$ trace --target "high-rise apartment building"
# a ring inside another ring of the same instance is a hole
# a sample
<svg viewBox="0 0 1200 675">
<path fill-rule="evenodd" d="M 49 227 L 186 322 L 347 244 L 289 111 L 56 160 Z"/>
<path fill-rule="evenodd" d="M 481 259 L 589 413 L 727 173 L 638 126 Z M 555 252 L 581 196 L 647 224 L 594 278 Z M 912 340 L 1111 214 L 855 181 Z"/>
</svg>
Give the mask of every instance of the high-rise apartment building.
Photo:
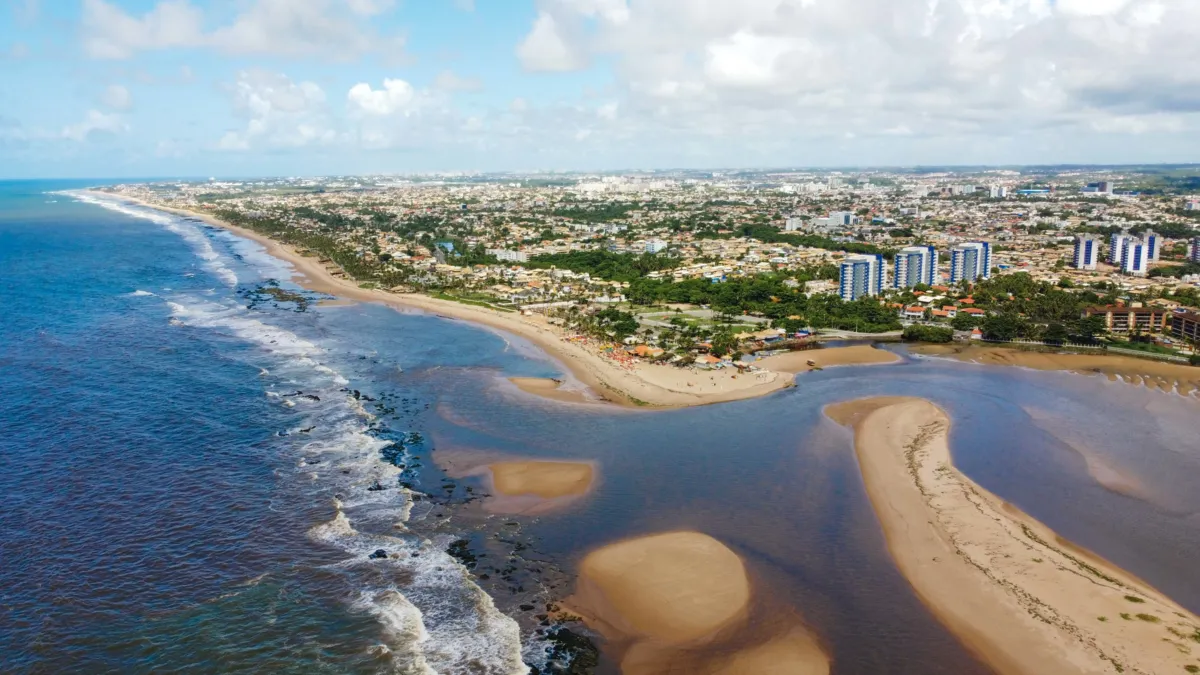
<svg viewBox="0 0 1200 675">
<path fill-rule="evenodd" d="M 893 284 L 895 288 L 901 289 L 911 288 L 918 284 L 935 285 L 937 281 L 938 254 L 934 246 L 914 246 L 901 249 L 894 257 L 894 271 Z"/>
<path fill-rule="evenodd" d="M 951 265 L 950 284 L 956 284 L 964 281 L 973 282 L 979 279 L 988 279 L 991 275 L 991 253 L 990 244 L 986 242 L 974 242 L 956 245 L 951 250 Z"/>
<path fill-rule="evenodd" d="M 1076 269 L 1083 270 L 1096 270 L 1099 256 L 1100 242 L 1096 237 L 1085 235 L 1080 235 L 1075 238 L 1072 266 Z"/>
<path fill-rule="evenodd" d="M 840 265 L 840 275 L 839 294 L 844 301 L 852 301 L 860 298 L 879 295 L 882 291 L 885 272 L 885 264 L 881 255 L 854 255 L 846 258 Z"/>
<path fill-rule="evenodd" d="M 1143 234 L 1143 239 L 1146 243 L 1148 247 L 1148 259 L 1151 261 L 1158 261 L 1162 242 L 1162 236 L 1152 230 L 1148 229 Z"/>
<path fill-rule="evenodd" d="M 1123 273 L 1135 276 L 1146 276 L 1148 271 L 1149 255 L 1149 246 L 1144 240 L 1132 237 L 1125 240 L 1125 244 L 1121 267 Z"/>
<path fill-rule="evenodd" d="M 1119 267 L 1123 266 L 1124 255 L 1128 240 L 1132 237 L 1126 232 L 1111 234 L 1109 242 L 1109 249 L 1107 261 L 1111 264 Z"/>
</svg>

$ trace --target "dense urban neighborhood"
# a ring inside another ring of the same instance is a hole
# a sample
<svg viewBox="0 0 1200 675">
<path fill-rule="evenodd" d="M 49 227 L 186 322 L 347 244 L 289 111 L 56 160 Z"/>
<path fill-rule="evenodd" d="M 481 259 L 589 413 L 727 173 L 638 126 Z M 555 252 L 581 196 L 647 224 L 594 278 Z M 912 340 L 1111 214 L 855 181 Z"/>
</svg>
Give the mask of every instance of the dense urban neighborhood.
<svg viewBox="0 0 1200 675">
<path fill-rule="evenodd" d="M 1193 353 L 1200 317 L 1200 186 L 1181 168 L 1061 168 L 831 172 L 660 172 L 611 175 L 448 175 L 181 182 L 123 185 L 106 188 L 119 196 L 214 217 L 282 242 L 318 258 L 330 271 L 368 287 L 437 297 L 511 312 L 536 313 L 581 335 L 615 344 L 638 357 L 688 362 L 804 340 L 816 333 L 846 336 L 869 334 L 937 342 L 974 339 L 1106 346 L 1184 360 Z"/>
</svg>

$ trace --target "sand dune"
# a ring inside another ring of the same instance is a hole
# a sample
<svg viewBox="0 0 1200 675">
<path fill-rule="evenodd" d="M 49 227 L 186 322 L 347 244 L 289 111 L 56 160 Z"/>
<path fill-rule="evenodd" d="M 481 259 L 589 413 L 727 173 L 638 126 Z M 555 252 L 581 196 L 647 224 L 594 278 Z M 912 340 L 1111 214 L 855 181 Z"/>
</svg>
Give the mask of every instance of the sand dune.
<svg viewBox="0 0 1200 675">
<path fill-rule="evenodd" d="M 620 654 L 621 671 L 627 675 L 771 673 L 803 675 L 824 675 L 829 669 L 827 657 L 802 627 L 794 626 L 778 636 L 744 636 L 744 627 L 751 608 L 752 587 L 742 560 L 725 545 L 703 533 L 683 531 L 641 537 L 612 544 L 591 553 L 582 560 L 575 594 L 565 602 L 571 611 L 581 614 L 589 626 L 601 633 Z"/>
<path fill-rule="evenodd" d="M 868 493 L 883 528 L 889 551 L 917 594 L 954 634 L 1003 674 L 1086 673 L 1182 673 L 1187 665 L 1200 666 L 1200 619 L 1142 581 L 1093 554 L 1065 541 L 1039 522 L 991 494 L 954 468 L 947 440 L 949 420 L 944 412 L 926 400 L 893 398 L 855 401 L 826 408 L 831 418 L 855 421 L 856 449 Z"/>
<path fill-rule="evenodd" d="M 816 349 L 772 355 L 759 361 L 755 365 L 770 371 L 793 374 L 810 371 L 814 369 L 847 365 L 885 364 L 898 362 L 903 360 L 894 353 L 867 345 Z M 807 365 L 810 360 L 814 362 L 815 366 Z"/>
</svg>

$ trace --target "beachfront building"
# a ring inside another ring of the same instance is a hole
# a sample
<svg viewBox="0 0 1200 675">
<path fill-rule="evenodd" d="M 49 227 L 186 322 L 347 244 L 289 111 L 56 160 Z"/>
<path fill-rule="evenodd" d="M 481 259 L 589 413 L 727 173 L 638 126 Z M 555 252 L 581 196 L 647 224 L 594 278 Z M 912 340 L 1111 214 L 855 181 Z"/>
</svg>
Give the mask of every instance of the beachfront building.
<svg viewBox="0 0 1200 675">
<path fill-rule="evenodd" d="M 885 273 L 885 265 L 882 255 L 857 255 L 849 256 L 840 264 L 840 275 L 839 294 L 843 301 L 853 301 L 864 297 L 877 296 L 882 292 Z"/>
<path fill-rule="evenodd" d="M 1075 269 L 1082 270 L 1096 270 L 1099 256 L 1100 242 L 1096 237 L 1085 235 L 1079 235 L 1075 237 L 1072 265 Z"/>
<path fill-rule="evenodd" d="M 1105 320 L 1105 327 L 1108 332 L 1117 333 L 1159 333 L 1168 330 L 1171 326 L 1172 311 L 1159 307 L 1132 307 L 1121 305 L 1090 307 L 1085 310 L 1084 315 L 1088 317 L 1099 316 Z"/>
<path fill-rule="evenodd" d="M 1149 247 L 1147 243 L 1140 239 L 1130 237 L 1125 240 L 1121 266 L 1122 273 L 1133 276 L 1146 276 L 1148 271 L 1149 255 Z"/>
<path fill-rule="evenodd" d="M 937 281 L 938 254 L 934 246 L 914 246 L 901 249 L 894 257 L 894 271 L 893 284 L 896 289 L 903 289 L 911 288 L 919 284 L 934 285 Z"/>
<path fill-rule="evenodd" d="M 956 284 L 964 281 L 973 282 L 979 279 L 988 279 L 991 275 L 991 248 L 988 242 L 973 242 L 956 245 L 951 250 L 951 267 L 950 284 Z"/>
<path fill-rule="evenodd" d="M 1172 314 L 1169 327 L 1171 335 L 1176 338 L 1195 344 L 1200 344 L 1200 314 L 1189 311 L 1177 311 Z"/>
</svg>

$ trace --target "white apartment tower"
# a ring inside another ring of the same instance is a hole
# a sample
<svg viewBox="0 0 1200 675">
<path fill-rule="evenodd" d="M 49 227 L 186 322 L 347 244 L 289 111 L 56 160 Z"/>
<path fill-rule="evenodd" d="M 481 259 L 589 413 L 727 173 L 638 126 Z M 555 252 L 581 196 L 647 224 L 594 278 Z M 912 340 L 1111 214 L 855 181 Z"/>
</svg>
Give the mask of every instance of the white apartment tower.
<svg viewBox="0 0 1200 675">
<path fill-rule="evenodd" d="M 1099 256 L 1100 242 L 1096 237 L 1084 235 L 1080 235 L 1075 238 L 1072 266 L 1076 269 L 1083 270 L 1096 270 Z"/>
<path fill-rule="evenodd" d="M 1135 276 L 1146 276 L 1148 271 L 1149 255 L 1149 244 L 1142 239 L 1128 238 L 1125 244 L 1121 267 L 1123 274 Z"/>
<path fill-rule="evenodd" d="M 1128 240 L 1132 237 L 1126 232 L 1112 234 L 1109 242 L 1108 263 L 1119 267 L 1123 266 L 1124 255 Z"/>
<path fill-rule="evenodd" d="M 918 284 L 934 285 L 937 281 L 938 254 L 934 246 L 913 246 L 901 249 L 894 257 L 894 269 L 893 286 L 898 289 L 912 288 Z"/>
<path fill-rule="evenodd" d="M 853 301 L 864 297 L 877 296 L 882 292 L 884 286 L 885 264 L 881 255 L 853 255 L 848 257 L 840 264 L 840 274 L 839 293 L 843 301 Z"/>
<path fill-rule="evenodd" d="M 988 279 L 991 275 L 991 253 L 990 244 L 986 242 L 973 242 L 956 245 L 951 250 L 951 267 L 950 284 L 956 284 L 964 281 L 973 282 L 979 279 Z"/>
</svg>

